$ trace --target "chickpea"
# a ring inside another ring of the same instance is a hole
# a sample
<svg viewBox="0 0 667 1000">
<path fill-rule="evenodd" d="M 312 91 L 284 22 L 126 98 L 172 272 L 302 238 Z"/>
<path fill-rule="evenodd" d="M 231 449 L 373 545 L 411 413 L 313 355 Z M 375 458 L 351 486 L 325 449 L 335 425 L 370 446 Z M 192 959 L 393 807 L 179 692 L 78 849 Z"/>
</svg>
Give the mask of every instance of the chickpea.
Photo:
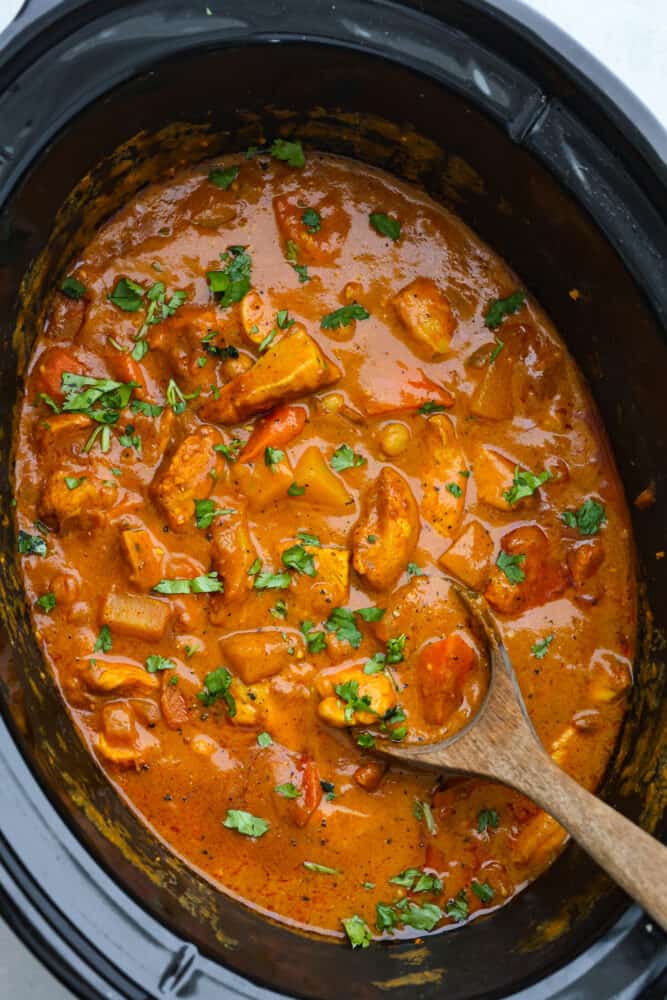
<svg viewBox="0 0 667 1000">
<path fill-rule="evenodd" d="M 404 424 L 397 422 L 391 422 L 381 429 L 380 442 L 382 450 L 388 456 L 396 456 L 402 453 L 408 445 L 410 438 L 410 431 Z"/>
<path fill-rule="evenodd" d="M 339 412 L 345 404 L 343 395 L 339 393 L 330 393 L 321 399 L 321 406 L 325 413 L 330 414 L 335 414 Z"/>
</svg>

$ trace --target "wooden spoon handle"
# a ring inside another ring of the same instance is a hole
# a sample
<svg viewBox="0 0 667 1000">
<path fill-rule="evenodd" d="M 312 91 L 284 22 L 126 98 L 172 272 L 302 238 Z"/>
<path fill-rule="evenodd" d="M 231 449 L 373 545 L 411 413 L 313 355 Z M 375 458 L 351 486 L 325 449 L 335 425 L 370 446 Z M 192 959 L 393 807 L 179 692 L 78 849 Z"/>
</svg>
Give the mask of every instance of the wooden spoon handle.
<svg viewBox="0 0 667 1000">
<path fill-rule="evenodd" d="M 547 754 L 533 750 L 529 759 L 522 755 L 521 767 L 506 779 L 558 820 L 599 865 L 667 931 L 667 847 L 585 789 L 555 764 Z"/>
</svg>

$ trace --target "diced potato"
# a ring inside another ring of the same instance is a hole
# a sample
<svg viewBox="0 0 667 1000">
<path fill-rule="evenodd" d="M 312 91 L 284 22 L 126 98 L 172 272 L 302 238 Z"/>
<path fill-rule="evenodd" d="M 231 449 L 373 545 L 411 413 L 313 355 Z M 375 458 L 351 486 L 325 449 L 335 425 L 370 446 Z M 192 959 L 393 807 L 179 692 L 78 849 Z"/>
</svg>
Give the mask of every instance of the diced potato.
<svg viewBox="0 0 667 1000">
<path fill-rule="evenodd" d="M 87 688 L 97 694 L 103 694 L 123 692 L 128 693 L 139 691 L 150 692 L 156 690 L 159 686 L 158 678 L 141 667 L 127 663 L 111 661 L 102 661 L 98 659 L 94 665 L 87 661 L 88 665 L 82 676 L 84 682 Z"/>
<path fill-rule="evenodd" d="M 224 584 L 224 600 L 226 604 L 231 604 L 243 599 L 252 588 L 253 580 L 247 573 L 257 557 L 257 553 L 249 532 L 245 504 L 236 499 L 228 505 L 235 513 L 215 518 L 211 526 L 213 567 L 218 573 Z M 228 503 L 224 502 L 220 506 L 225 509 Z"/>
<path fill-rule="evenodd" d="M 416 341 L 434 356 L 445 353 L 449 347 L 452 335 L 456 327 L 457 322 L 448 299 L 432 279 L 417 278 L 399 292 L 392 301 L 404 326 Z"/>
<path fill-rule="evenodd" d="M 513 485 L 516 463 L 494 450 L 482 445 L 475 454 L 474 467 L 475 480 L 477 487 L 478 499 L 501 511 L 511 511 L 511 506 L 504 495 Z"/>
<path fill-rule="evenodd" d="M 476 416 L 492 420 L 507 420 L 512 418 L 514 414 L 512 383 L 513 365 L 513 358 L 509 350 L 504 347 L 493 361 L 487 364 L 481 380 L 477 386 L 471 400 L 471 412 Z"/>
<path fill-rule="evenodd" d="M 468 481 L 466 474 L 467 462 L 464 453 L 457 440 L 451 420 L 443 414 L 438 414 L 428 419 L 425 434 L 425 452 L 426 464 L 422 479 L 423 491 L 421 509 L 424 516 L 441 535 L 448 536 L 456 531 L 463 515 Z"/>
<path fill-rule="evenodd" d="M 158 583 L 161 578 L 162 559 L 165 551 L 158 546 L 149 531 L 144 528 L 126 530 L 121 532 L 121 542 L 123 553 L 131 569 L 129 580 L 142 590 L 148 591 Z"/>
<path fill-rule="evenodd" d="M 232 724 L 238 726 L 253 726 L 261 724 L 266 714 L 266 686 L 259 684 L 250 689 L 239 677 L 234 677 L 231 682 L 229 691 L 235 701 L 236 713 L 229 718 Z"/>
<path fill-rule="evenodd" d="M 147 640 L 158 639 L 164 634 L 170 615 L 170 609 L 168 604 L 156 598 L 140 595 L 121 593 L 112 590 L 108 595 L 102 609 L 102 622 L 121 634 Z"/>
<path fill-rule="evenodd" d="M 334 607 L 345 607 L 349 596 L 349 565 L 350 555 L 347 549 L 328 546 L 317 547 L 304 545 L 304 549 L 315 559 L 316 577 L 311 577 L 305 574 L 300 574 L 293 577 L 291 588 L 293 599 L 298 607 L 303 609 L 304 617 L 326 617 Z"/>
<path fill-rule="evenodd" d="M 579 734 L 574 725 L 568 725 L 551 744 L 549 751 L 552 760 L 561 767 L 564 767 L 567 757 L 572 755 Z"/>
<path fill-rule="evenodd" d="M 341 479 L 330 468 L 318 447 L 313 445 L 309 447 L 303 452 L 296 466 L 294 474 L 294 481 L 300 486 L 306 487 L 303 499 L 340 513 L 347 513 L 354 502 Z"/>
<path fill-rule="evenodd" d="M 303 220 L 305 198 L 300 191 L 296 191 L 277 196 L 273 202 L 277 225 L 285 241 L 292 241 L 298 248 L 299 263 L 319 265 L 328 265 L 333 263 L 339 254 L 350 227 L 349 216 L 342 206 L 341 192 L 335 190 L 313 203 L 308 201 L 309 206 L 317 211 L 319 218 L 319 229 L 314 233 L 310 232 Z"/>
<path fill-rule="evenodd" d="M 341 373 L 337 366 L 325 356 L 315 341 L 299 326 L 294 326 L 281 339 L 275 342 L 262 354 L 249 371 L 233 379 L 220 390 L 218 399 L 209 397 L 200 410 L 204 419 L 225 424 L 237 423 L 258 412 L 269 409 L 279 403 L 305 395 L 338 380 Z"/>
<path fill-rule="evenodd" d="M 362 513 L 352 532 L 353 567 L 370 587 L 380 590 L 391 588 L 404 569 L 418 541 L 420 525 L 417 504 L 407 482 L 392 467 L 384 466 L 377 479 L 367 491 L 363 500 Z"/>
<path fill-rule="evenodd" d="M 512 858 L 515 863 L 521 866 L 528 866 L 536 870 L 542 869 L 548 863 L 563 844 L 567 837 L 566 831 L 549 815 L 541 811 L 525 823 L 512 845 Z"/>
<path fill-rule="evenodd" d="M 591 677 L 588 688 L 589 697 L 596 704 L 611 704 L 621 699 L 625 694 L 632 681 L 632 671 L 630 663 L 626 660 L 610 651 L 596 653 L 591 666 Z"/>
<path fill-rule="evenodd" d="M 212 448 L 222 440 L 218 431 L 210 427 L 201 427 L 184 439 L 167 461 L 151 488 L 157 503 L 163 508 L 172 531 L 194 524 L 195 500 L 208 498 L 214 483 L 213 473 L 220 475 L 223 466 L 218 454 Z"/>
<path fill-rule="evenodd" d="M 112 741 L 130 743 L 136 736 L 136 726 L 134 713 L 131 707 L 123 703 L 115 702 L 104 706 L 102 713 L 102 724 L 105 736 Z"/>
<path fill-rule="evenodd" d="M 269 627 L 251 631 L 239 632 L 222 638 L 220 644 L 223 658 L 233 673 L 237 674 L 247 686 L 276 674 L 304 656 L 303 636 L 294 629 Z"/>
<path fill-rule="evenodd" d="M 231 471 L 232 482 L 235 488 L 241 492 L 246 499 L 251 510 L 256 511 L 265 510 L 278 499 L 286 496 L 288 488 L 294 480 L 294 475 L 288 457 L 268 468 L 263 457 L 251 464 L 235 463 Z"/>
<path fill-rule="evenodd" d="M 118 496 L 118 486 L 111 475 L 102 479 L 104 474 L 101 467 L 97 467 L 75 470 L 60 466 L 49 477 L 39 503 L 40 513 L 47 519 L 55 518 L 61 530 L 81 530 L 89 527 L 107 510 L 113 506 Z M 71 477 L 82 481 L 72 490 L 65 481 Z"/>
<path fill-rule="evenodd" d="M 464 530 L 452 545 L 438 560 L 439 565 L 447 572 L 457 577 L 474 590 L 478 590 L 484 586 L 489 576 L 494 548 L 494 544 L 487 530 L 477 521 L 473 521 Z"/>
<path fill-rule="evenodd" d="M 259 292 L 251 288 L 243 298 L 240 305 L 241 317 L 244 332 L 248 340 L 254 345 L 258 345 L 269 335 L 276 325 L 276 318 L 275 311 L 272 311 Z"/>
<path fill-rule="evenodd" d="M 397 696 L 392 681 L 384 672 L 366 676 L 362 667 L 351 667 L 332 673 L 321 673 L 316 680 L 316 689 L 322 699 L 318 707 L 318 715 L 327 723 L 338 728 L 350 727 L 356 725 L 369 725 L 376 722 L 397 704 Z M 346 712 L 347 703 L 335 693 L 336 686 L 345 684 L 351 681 L 356 682 L 359 700 L 368 697 L 370 701 L 369 710 L 354 710 Z"/>
</svg>

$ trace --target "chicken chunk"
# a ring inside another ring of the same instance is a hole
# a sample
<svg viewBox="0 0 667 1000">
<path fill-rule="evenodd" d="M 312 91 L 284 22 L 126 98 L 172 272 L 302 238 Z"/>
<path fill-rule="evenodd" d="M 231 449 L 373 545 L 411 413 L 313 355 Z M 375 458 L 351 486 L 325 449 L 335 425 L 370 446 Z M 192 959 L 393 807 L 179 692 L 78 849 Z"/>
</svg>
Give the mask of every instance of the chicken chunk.
<svg viewBox="0 0 667 1000">
<path fill-rule="evenodd" d="M 158 583 L 161 578 L 162 559 L 165 551 L 158 546 L 149 531 L 144 528 L 128 529 L 121 532 L 121 548 L 131 570 L 129 580 L 142 590 L 149 591 Z"/>
<path fill-rule="evenodd" d="M 172 730 L 179 730 L 188 723 L 189 718 L 186 700 L 183 694 L 176 686 L 171 683 L 172 678 L 164 675 L 162 681 L 162 690 L 160 700 L 160 705 L 165 724 Z"/>
<path fill-rule="evenodd" d="M 363 667 L 359 666 L 336 671 L 325 670 L 316 678 L 315 687 L 322 700 L 318 707 L 318 714 L 322 720 L 337 728 L 343 728 L 358 725 L 370 725 L 378 721 L 397 704 L 397 695 L 393 684 L 388 675 L 383 672 L 370 675 L 364 673 Z"/>
<path fill-rule="evenodd" d="M 55 520 L 61 530 L 87 530 L 101 519 L 104 511 L 109 510 L 117 500 L 118 492 L 118 484 L 105 468 L 99 466 L 76 470 L 61 467 L 55 470 L 48 479 L 39 503 L 40 512 L 46 520 Z"/>
<path fill-rule="evenodd" d="M 64 399 L 64 394 L 62 390 L 62 376 L 64 372 L 70 372 L 76 374 L 83 374 L 84 366 L 70 350 L 62 347 L 52 347 L 43 352 L 38 358 L 31 374 L 31 383 L 36 395 L 43 392 L 57 403 L 62 403 Z"/>
<path fill-rule="evenodd" d="M 246 766 L 238 776 L 238 791 L 232 785 L 231 792 L 235 800 L 254 815 L 261 816 L 277 823 L 289 823 L 299 828 L 306 826 L 318 807 L 322 796 L 319 773 L 315 761 L 305 754 L 298 754 L 275 742 L 268 747 L 251 750 L 248 755 Z M 286 797 L 276 790 L 291 785 L 298 794 L 293 797 Z"/>
<path fill-rule="evenodd" d="M 435 573 L 428 573 L 414 578 L 383 600 L 386 610 L 382 619 L 371 626 L 378 640 L 386 644 L 391 637 L 406 634 L 406 657 L 434 638 L 440 638 L 453 632 L 465 621 L 461 604 L 452 589 L 449 581 Z"/>
<path fill-rule="evenodd" d="M 243 502 L 235 499 L 229 506 L 235 513 L 215 518 L 211 526 L 213 567 L 224 582 L 224 604 L 233 604 L 244 599 L 248 592 L 252 589 L 253 579 L 248 572 L 252 564 L 257 559 L 257 553 L 249 531 L 246 511 Z"/>
<path fill-rule="evenodd" d="M 155 499 L 165 512 L 170 528 L 177 531 L 194 524 L 195 500 L 207 498 L 214 484 L 213 474 L 220 476 L 223 464 L 212 446 L 223 441 L 218 431 L 210 427 L 200 427 L 197 431 L 187 436 L 168 459 L 152 488 Z"/>
<path fill-rule="evenodd" d="M 352 532 L 353 566 L 368 585 L 377 590 L 389 589 L 396 582 L 415 548 L 419 535 L 419 513 L 415 499 L 406 481 L 391 467 L 385 466 L 364 497 L 361 515 Z"/>
<path fill-rule="evenodd" d="M 303 574 L 295 575 L 292 580 L 290 598 L 291 604 L 300 609 L 304 618 L 317 617 L 327 617 L 334 607 L 345 607 L 349 596 L 349 565 L 350 555 L 347 549 L 330 546 L 317 546 L 302 545 L 307 553 L 313 557 L 316 573 L 314 577 Z"/>
<path fill-rule="evenodd" d="M 304 645 L 302 635 L 295 629 L 269 627 L 245 632 L 239 632 L 222 638 L 220 644 L 223 658 L 246 685 L 250 685 L 274 675 L 291 665 L 296 660 L 304 658 Z"/>
<path fill-rule="evenodd" d="M 338 380 L 341 373 L 337 366 L 326 357 L 317 344 L 300 326 L 290 330 L 264 353 L 246 373 L 239 375 L 221 389 L 217 399 L 212 397 L 206 400 L 200 411 L 204 419 L 225 424 L 237 423 L 256 413 L 270 408 L 281 402 L 302 396 Z"/>
<path fill-rule="evenodd" d="M 501 550 L 484 593 L 486 599 L 496 611 L 508 614 L 517 614 L 529 607 L 542 604 L 563 592 L 567 583 L 567 574 L 552 552 L 549 540 L 542 528 L 535 524 L 526 524 L 507 533 L 501 540 Z"/>
<path fill-rule="evenodd" d="M 64 343 L 74 341 L 81 330 L 85 320 L 88 302 L 85 296 L 75 300 L 63 294 L 57 294 L 54 298 L 48 322 L 47 331 L 49 338 Z"/>
<path fill-rule="evenodd" d="M 168 604 L 156 598 L 140 595 L 121 593 L 110 591 L 102 608 L 102 622 L 121 634 L 140 639 L 150 640 L 159 638 L 164 634 L 170 615 L 170 609 Z"/>
<path fill-rule="evenodd" d="M 479 521 L 472 521 L 451 546 L 438 560 L 439 565 L 447 572 L 457 577 L 474 590 L 478 590 L 485 584 L 489 576 L 494 547 L 492 539 L 488 532 Z"/>
<path fill-rule="evenodd" d="M 304 221 L 305 200 L 302 192 L 296 191 L 275 197 L 273 203 L 277 225 L 286 243 L 289 241 L 296 245 L 300 263 L 326 266 L 334 263 L 340 252 L 350 227 L 350 218 L 343 208 L 341 192 L 333 191 L 313 204 L 307 205 L 319 215 L 319 225 L 315 233 Z"/>
<path fill-rule="evenodd" d="M 442 536 L 449 536 L 455 533 L 463 516 L 468 479 L 466 457 L 457 440 L 451 420 L 443 414 L 438 414 L 428 419 L 425 434 L 425 445 L 426 465 L 422 480 L 423 493 L 421 507 L 423 515 Z"/>
<path fill-rule="evenodd" d="M 476 416 L 491 420 L 507 420 L 513 418 L 514 412 L 512 382 L 514 359 L 514 353 L 511 349 L 511 345 L 502 347 L 494 358 L 492 350 L 498 350 L 498 344 L 496 348 L 492 348 L 482 377 L 476 388 L 471 400 L 471 413 Z"/>
<path fill-rule="evenodd" d="M 434 357 L 443 354 L 448 350 L 457 322 L 448 299 L 432 279 L 419 277 L 414 280 L 397 294 L 392 300 L 395 308 L 405 328 L 418 344 Z"/>
<path fill-rule="evenodd" d="M 95 694 L 123 693 L 127 694 L 139 692 L 152 692 L 158 689 L 159 685 L 158 678 L 141 667 L 126 662 L 94 659 L 87 661 L 87 665 L 82 677 L 85 686 Z"/>
</svg>

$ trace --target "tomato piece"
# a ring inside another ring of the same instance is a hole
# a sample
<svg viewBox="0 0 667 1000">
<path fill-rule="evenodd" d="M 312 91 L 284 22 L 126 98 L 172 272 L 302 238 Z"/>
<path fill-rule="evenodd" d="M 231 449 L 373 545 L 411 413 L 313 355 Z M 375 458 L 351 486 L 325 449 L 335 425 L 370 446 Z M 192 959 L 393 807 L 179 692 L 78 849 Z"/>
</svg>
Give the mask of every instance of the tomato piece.
<svg viewBox="0 0 667 1000">
<path fill-rule="evenodd" d="M 84 370 L 83 366 L 71 352 L 61 347 L 54 347 L 48 349 L 40 356 L 33 372 L 34 387 L 37 393 L 44 393 L 51 397 L 55 402 L 61 403 L 65 398 L 61 386 L 63 372 L 71 372 L 77 374 L 83 374 Z"/>
<path fill-rule="evenodd" d="M 445 639 L 433 642 L 424 647 L 420 655 L 417 668 L 417 674 L 422 700 L 422 710 L 425 720 L 431 724 L 442 725 L 453 712 L 461 700 L 461 690 L 463 682 L 475 663 L 475 652 L 458 633 L 453 633 Z"/>
<path fill-rule="evenodd" d="M 301 433 L 306 421 L 306 411 L 302 406 L 283 405 L 275 408 L 256 426 L 238 457 L 238 461 L 242 463 L 249 463 L 262 456 L 267 447 L 275 447 L 286 444 Z"/>
</svg>

